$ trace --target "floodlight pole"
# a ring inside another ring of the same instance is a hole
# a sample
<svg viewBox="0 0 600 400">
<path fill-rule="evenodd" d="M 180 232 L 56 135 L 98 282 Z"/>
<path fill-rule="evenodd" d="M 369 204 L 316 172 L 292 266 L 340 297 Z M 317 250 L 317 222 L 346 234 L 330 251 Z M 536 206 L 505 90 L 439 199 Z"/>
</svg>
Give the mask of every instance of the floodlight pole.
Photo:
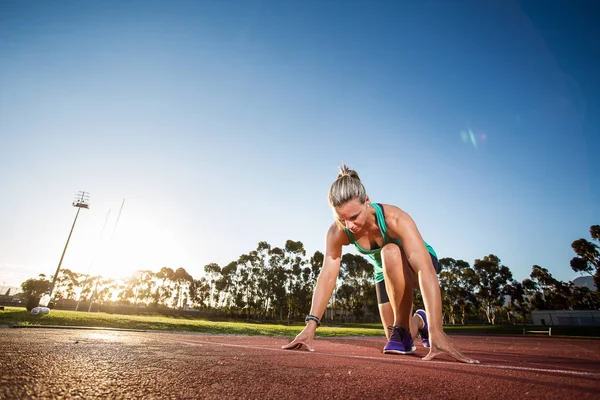
<svg viewBox="0 0 600 400">
<path fill-rule="evenodd" d="M 58 275 L 60 271 L 61 267 L 68 245 L 76 223 L 80 210 L 83 208 L 89 209 L 89 193 L 80 190 L 76 196 L 73 206 L 78 208 L 75 218 L 63 251 L 51 285 L 48 293 L 51 300 L 52 298 L 53 290 L 54 290 Z"/>
</svg>

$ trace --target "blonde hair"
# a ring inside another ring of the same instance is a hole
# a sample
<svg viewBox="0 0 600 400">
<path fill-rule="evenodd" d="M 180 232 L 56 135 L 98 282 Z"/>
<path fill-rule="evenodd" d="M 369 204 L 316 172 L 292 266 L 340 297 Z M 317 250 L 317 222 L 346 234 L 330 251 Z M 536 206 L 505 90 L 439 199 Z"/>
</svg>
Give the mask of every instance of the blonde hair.
<svg viewBox="0 0 600 400">
<path fill-rule="evenodd" d="M 328 198 L 330 206 L 334 207 L 338 207 L 343 205 L 349 201 L 357 198 L 363 204 L 366 200 L 366 191 L 356 171 L 350 169 L 344 163 L 340 167 L 340 172 L 330 188 Z"/>
</svg>

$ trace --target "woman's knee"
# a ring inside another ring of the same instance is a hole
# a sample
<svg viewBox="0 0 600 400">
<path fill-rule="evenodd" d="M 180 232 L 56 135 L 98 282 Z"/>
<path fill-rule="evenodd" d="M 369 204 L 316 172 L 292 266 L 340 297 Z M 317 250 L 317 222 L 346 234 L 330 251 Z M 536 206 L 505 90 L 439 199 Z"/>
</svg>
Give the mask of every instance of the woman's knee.
<svg viewBox="0 0 600 400">
<path fill-rule="evenodd" d="M 405 281 L 412 284 L 417 275 L 412 270 L 408 261 L 402 249 L 394 243 L 385 245 L 382 249 L 381 258 L 382 256 L 384 275 L 391 275 L 403 277 Z"/>
<path fill-rule="evenodd" d="M 381 256 L 383 263 L 384 268 L 393 266 L 397 266 L 402 267 L 403 263 L 403 259 L 402 252 L 399 246 L 393 243 L 391 243 L 384 246 L 381 251 Z"/>
</svg>

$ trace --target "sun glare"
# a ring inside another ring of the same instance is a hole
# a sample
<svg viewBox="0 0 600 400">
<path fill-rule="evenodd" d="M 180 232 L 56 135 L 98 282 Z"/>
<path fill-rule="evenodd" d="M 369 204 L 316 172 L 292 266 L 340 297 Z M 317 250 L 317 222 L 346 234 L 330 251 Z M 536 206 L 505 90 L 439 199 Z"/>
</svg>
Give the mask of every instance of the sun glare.
<svg viewBox="0 0 600 400">
<path fill-rule="evenodd" d="M 175 269 L 181 266 L 186 267 L 187 253 L 182 247 L 177 239 L 177 235 L 161 227 L 159 223 L 145 215 L 131 213 L 127 216 L 124 212 L 118 223 L 116 229 L 104 238 L 100 255 L 94 265 L 92 275 L 99 274 L 107 278 L 122 279 L 134 274 L 138 270 L 150 270 L 155 272 L 165 265 Z"/>
</svg>

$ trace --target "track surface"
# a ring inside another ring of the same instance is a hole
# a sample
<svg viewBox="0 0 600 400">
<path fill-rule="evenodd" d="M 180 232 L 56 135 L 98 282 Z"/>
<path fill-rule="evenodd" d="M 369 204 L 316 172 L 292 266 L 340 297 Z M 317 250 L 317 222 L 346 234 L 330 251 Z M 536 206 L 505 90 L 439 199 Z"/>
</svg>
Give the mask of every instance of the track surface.
<svg viewBox="0 0 600 400">
<path fill-rule="evenodd" d="M 273 399 L 312 399 L 316 398 L 363 399 L 367 398 L 474 399 L 557 398 L 598 399 L 600 395 L 600 341 L 541 337 L 453 336 L 453 340 L 468 355 L 482 361 L 480 365 L 467 365 L 443 359 L 427 362 L 419 360 L 427 351 L 418 344 L 417 355 L 403 356 L 381 354 L 385 338 L 351 338 L 319 339 L 315 341 L 316 352 L 280 350 L 281 346 L 289 341 L 284 338 L 97 330 L 21 329 L 0 329 L 0 398 L 13 399 L 33 398 L 138 399 L 230 398 Z"/>
</svg>

